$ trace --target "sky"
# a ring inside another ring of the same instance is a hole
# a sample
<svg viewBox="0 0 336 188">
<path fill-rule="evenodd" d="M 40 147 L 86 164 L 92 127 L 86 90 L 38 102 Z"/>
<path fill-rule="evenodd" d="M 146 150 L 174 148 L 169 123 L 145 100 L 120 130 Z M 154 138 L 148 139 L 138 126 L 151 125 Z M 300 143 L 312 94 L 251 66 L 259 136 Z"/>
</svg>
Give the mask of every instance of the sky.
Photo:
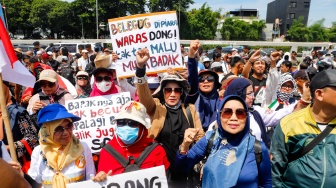
<svg viewBox="0 0 336 188">
<path fill-rule="evenodd" d="M 218 10 L 220 7 L 222 10 L 222 14 L 225 12 L 240 9 L 240 7 L 250 9 L 258 9 L 259 11 L 260 19 L 266 20 L 267 6 L 268 3 L 274 1 L 272 0 L 216 0 L 194 0 L 194 4 L 189 7 L 198 9 L 206 2 L 212 10 Z M 336 17 L 334 16 L 336 12 L 336 0 L 311 0 L 311 2 L 308 20 L 308 26 L 311 25 L 318 20 L 325 18 L 324 27 L 330 27 L 332 22 L 336 22 Z"/>
</svg>

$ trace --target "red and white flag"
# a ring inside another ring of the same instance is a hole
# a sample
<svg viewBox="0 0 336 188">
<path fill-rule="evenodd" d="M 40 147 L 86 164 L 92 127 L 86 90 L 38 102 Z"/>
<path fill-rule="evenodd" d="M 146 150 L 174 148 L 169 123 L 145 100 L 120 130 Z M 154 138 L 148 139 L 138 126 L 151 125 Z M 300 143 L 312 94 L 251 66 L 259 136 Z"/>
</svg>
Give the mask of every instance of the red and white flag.
<svg viewBox="0 0 336 188">
<path fill-rule="evenodd" d="M 2 75 L 3 80 L 14 83 L 24 86 L 30 87 L 34 87 L 34 86 L 36 79 L 28 70 L 18 59 L 15 52 L 7 31 L 1 18 L 0 20 L 0 71 Z"/>
</svg>

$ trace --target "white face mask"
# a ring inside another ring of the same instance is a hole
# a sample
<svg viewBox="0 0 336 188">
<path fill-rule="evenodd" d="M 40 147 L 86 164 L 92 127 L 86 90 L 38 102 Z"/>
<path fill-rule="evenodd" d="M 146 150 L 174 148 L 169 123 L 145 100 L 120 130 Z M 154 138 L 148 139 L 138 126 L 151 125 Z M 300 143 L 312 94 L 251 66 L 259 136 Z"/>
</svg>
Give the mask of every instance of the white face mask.
<svg viewBox="0 0 336 188">
<path fill-rule="evenodd" d="M 103 92 L 107 92 L 112 86 L 112 82 L 108 82 L 104 80 L 103 81 L 98 83 L 96 81 L 96 85 L 99 90 Z"/>
</svg>

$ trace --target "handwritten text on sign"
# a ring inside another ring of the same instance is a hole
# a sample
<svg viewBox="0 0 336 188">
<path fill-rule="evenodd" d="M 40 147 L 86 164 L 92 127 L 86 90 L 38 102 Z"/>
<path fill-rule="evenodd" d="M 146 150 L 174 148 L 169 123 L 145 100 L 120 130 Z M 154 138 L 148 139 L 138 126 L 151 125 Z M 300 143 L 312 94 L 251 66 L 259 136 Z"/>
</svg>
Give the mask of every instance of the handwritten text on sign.
<svg viewBox="0 0 336 188">
<path fill-rule="evenodd" d="M 136 68 L 136 53 L 138 50 L 146 47 L 149 51 L 150 55 L 150 59 L 147 63 L 147 72 L 149 73 L 166 71 L 168 67 L 179 69 L 183 67 L 180 46 L 178 25 L 176 13 L 174 10 L 169 12 L 165 12 L 145 14 L 136 15 L 113 19 L 109 19 L 109 24 L 112 41 L 112 45 L 115 52 L 119 55 L 119 59 L 117 63 L 117 71 L 118 77 L 128 77 L 133 76 Z"/>
<path fill-rule="evenodd" d="M 131 100 L 129 92 L 110 95 L 93 97 L 88 98 L 66 101 L 66 107 L 69 112 L 81 117 L 81 121 L 74 122 L 74 132 L 75 136 L 81 140 L 86 142 L 90 147 L 92 152 L 97 152 L 101 150 L 101 142 L 107 143 L 114 135 L 114 130 L 115 122 L 113 121 L 123 105 Z"/>
<path fill-rule="evenodd" d="M 167 179 L 166 179 L 164 166 L 158 166 L 160 167 L 155 167 L 147 169 L 132 172 L 120 174 L 119 175 L 109 176 L 106 181 L 102 182 L 94 182 L 90 180 L 88 181 L 76 183 L 69 184 L 68 183 L 67 188 L 80 188 L 84 187 L 97 188 L 168 188 Z"/>
</svg>

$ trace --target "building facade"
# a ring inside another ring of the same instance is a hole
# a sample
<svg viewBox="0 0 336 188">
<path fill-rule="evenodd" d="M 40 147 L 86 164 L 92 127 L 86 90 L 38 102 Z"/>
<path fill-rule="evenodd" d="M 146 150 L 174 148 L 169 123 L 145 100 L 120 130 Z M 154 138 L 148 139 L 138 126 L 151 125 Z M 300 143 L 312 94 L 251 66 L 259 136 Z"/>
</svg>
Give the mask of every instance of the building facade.
<svg viewBox="0 0 336 188">
<path fill-rule="evenodd" d="M 296 19 L 297 19 L 301 16 L 303 16 L 303 22 L 306 26 L 307 25 L 309 13 L 310 8 L 311 0 L 276 0 L 269 3 L 268 2 L 267 8 L 266 23 L 273 23 L 274 25 L 274 30 L 273 34 L 276 35 L 286 35 L 287 30 L 290 28 L 295 18 Z M 279 19 L 279 25 L 275 24 L 275 19 Z"/>
</svg>

